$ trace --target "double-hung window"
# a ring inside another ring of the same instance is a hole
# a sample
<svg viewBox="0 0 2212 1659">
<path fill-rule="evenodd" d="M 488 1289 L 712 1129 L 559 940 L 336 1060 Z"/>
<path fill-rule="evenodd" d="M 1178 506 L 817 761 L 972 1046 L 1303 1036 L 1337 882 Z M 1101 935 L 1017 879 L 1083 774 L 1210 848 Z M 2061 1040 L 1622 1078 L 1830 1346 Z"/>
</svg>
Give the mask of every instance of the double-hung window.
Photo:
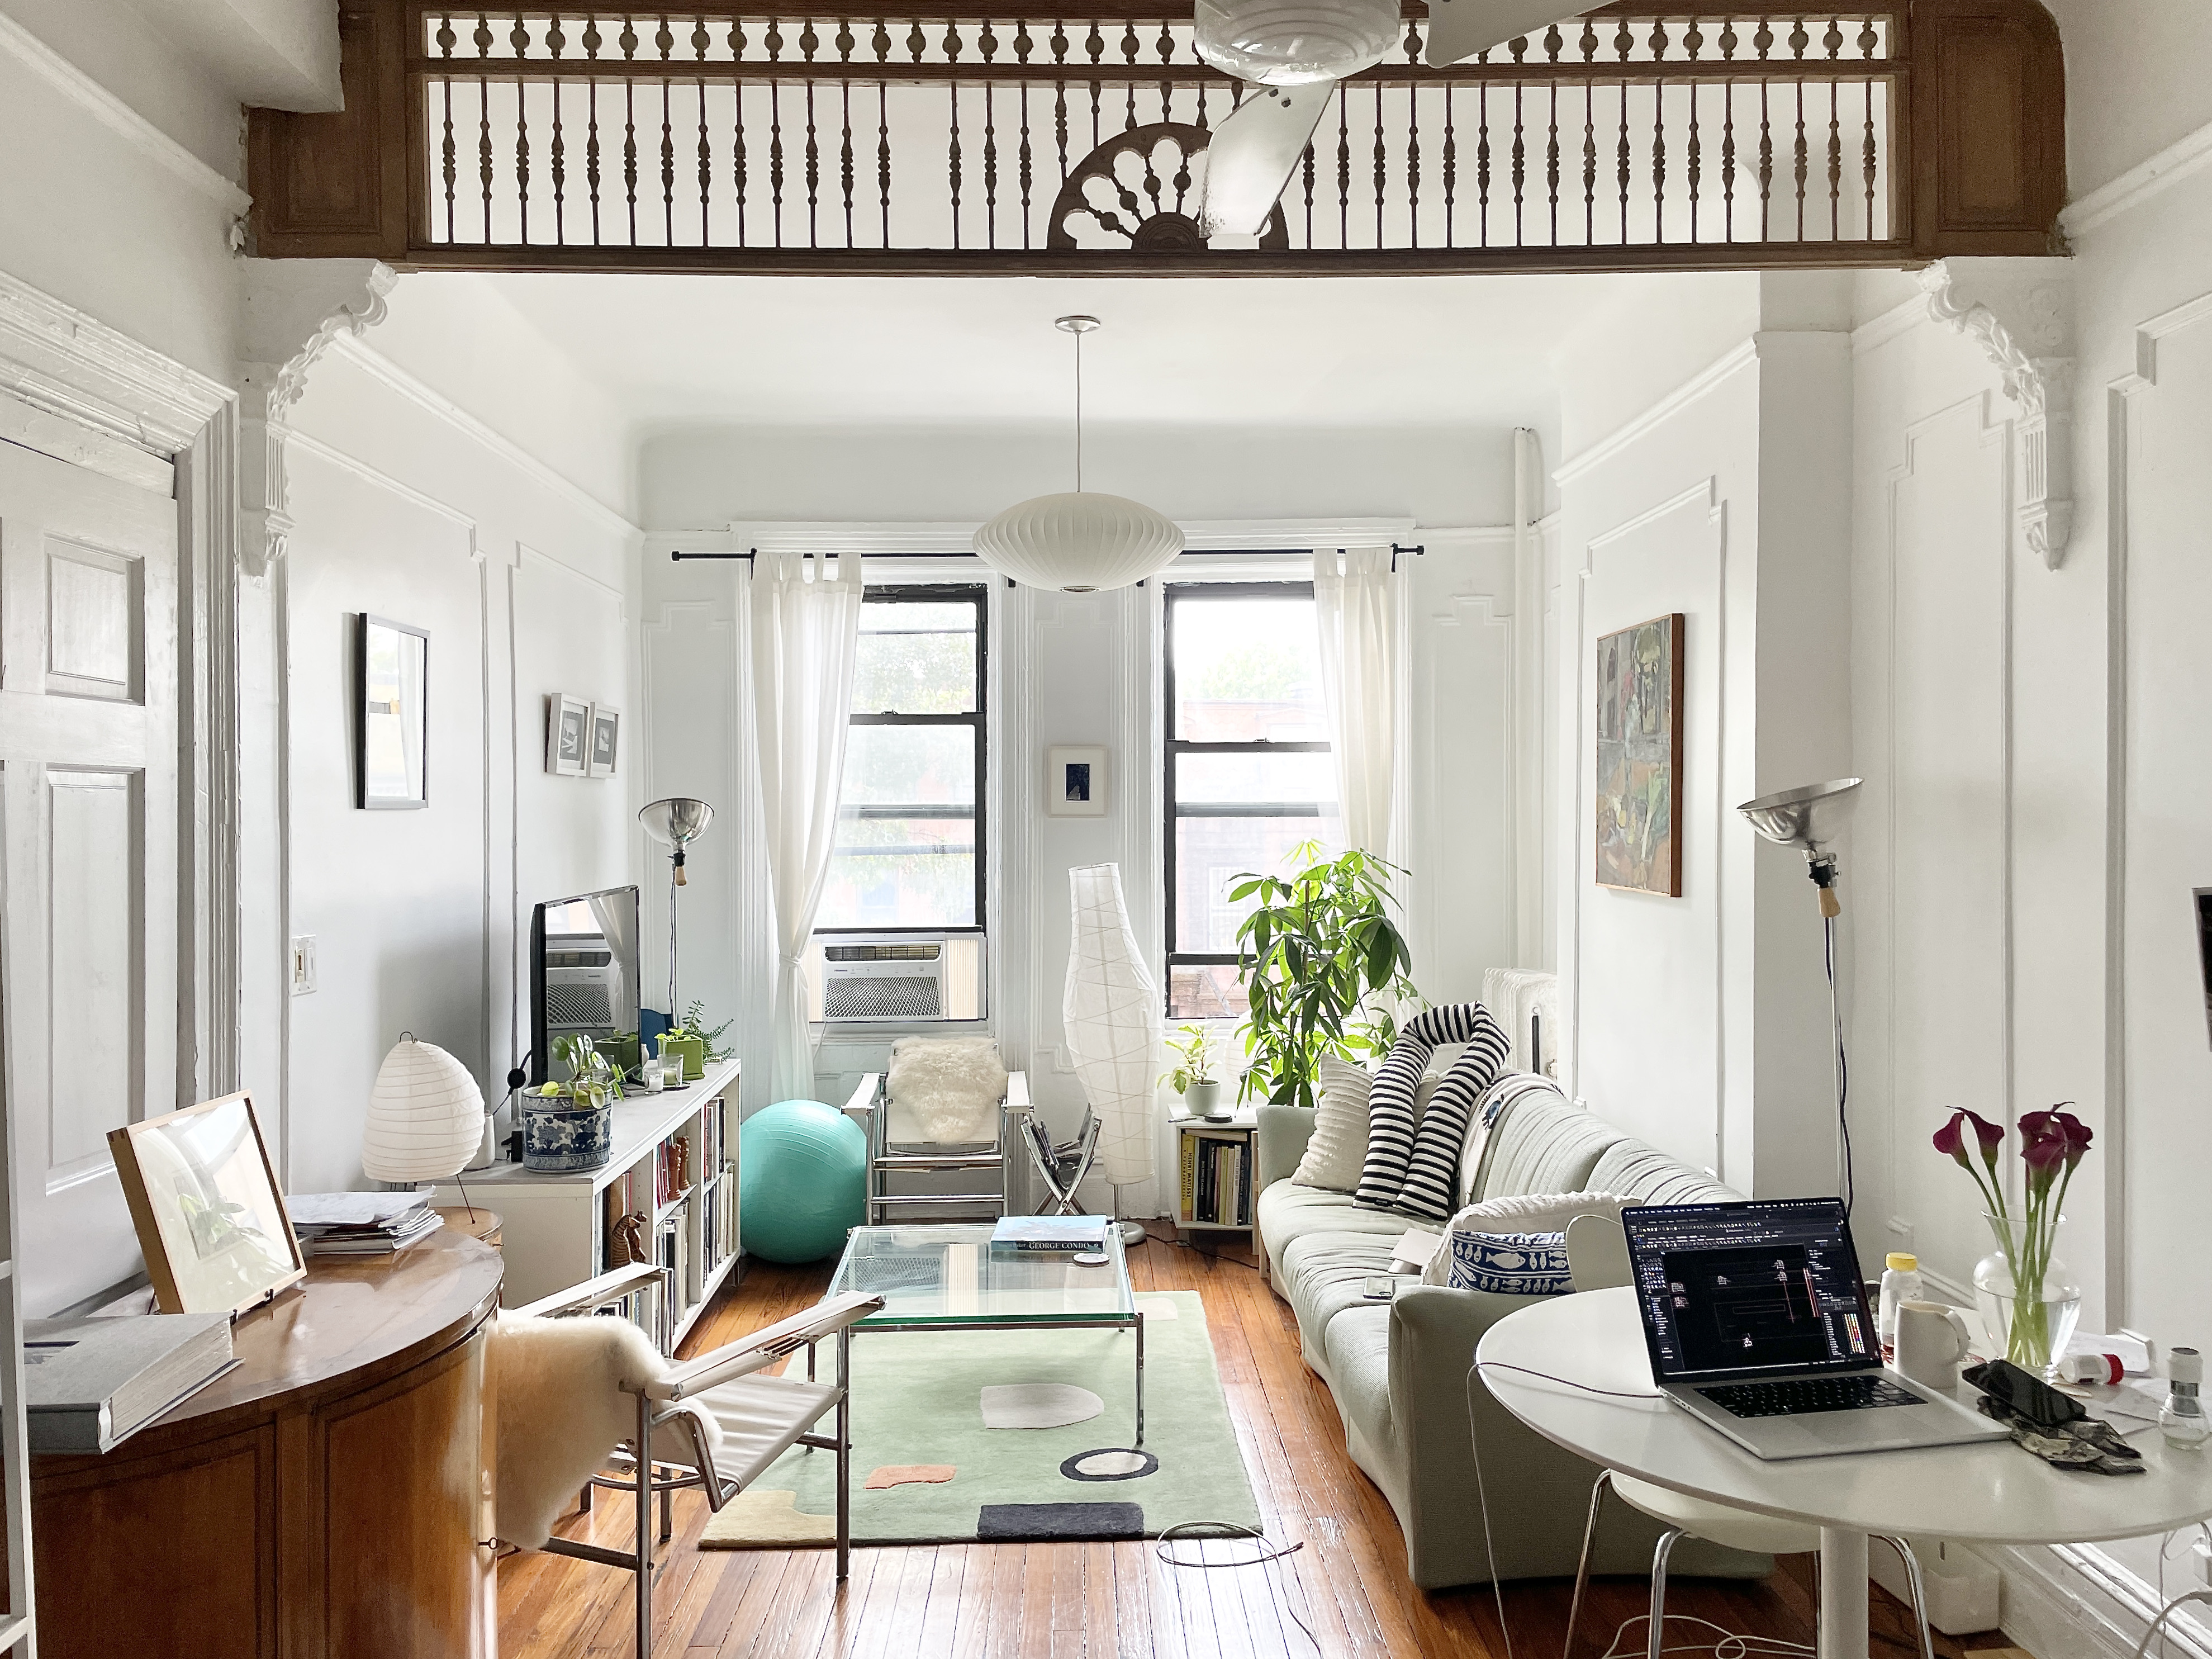
<svg viewBox="0 0 2212 1659">
<path fill-rule="evenodd" d="M 1164 860 L 1169 1016 L 1180 1020 L 1241 1017 L 1248 1010 L 1237 965 L 1237 932 L 1250 906 L 1229 899 L 1237 875 L 1248 872 L 1282 873 L 1285 856 L 1303 841 L 1317 840 L 1335 851 L 1343 835 L 1320 683 L 1318 630 L 1311 582 L 1170 583 L 1164 590 Z"/>
<path fill-rule="evenodd" d="M 980 584 L 871 586 L 864 598 L 836 836 L 816 924 L 817 944 L 833 952 L 898 949 L 885 935 L 946 935 L 944 1017 L 981 1018 L 981 935 L 986 924 L 986 823 L 988 590 Z M 822 935 L 863 936 L 842 941 Z"/>
</svg>

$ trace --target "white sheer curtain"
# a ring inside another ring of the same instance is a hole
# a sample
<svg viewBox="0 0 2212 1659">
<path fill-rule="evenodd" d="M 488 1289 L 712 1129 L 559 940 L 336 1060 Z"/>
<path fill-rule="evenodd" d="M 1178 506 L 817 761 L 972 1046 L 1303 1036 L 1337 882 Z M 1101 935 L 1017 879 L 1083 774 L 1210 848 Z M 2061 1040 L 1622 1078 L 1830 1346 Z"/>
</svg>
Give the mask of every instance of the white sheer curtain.
<svg viewBox="0 0 2212 1659">
<path fill-rule="evenodd" d="M 836 828 L 863 592 L 861 560 L 854 555 L 830 559 L 763 552 L 753 560 L 750 599 L 750 662 L 765 848 L 775 913 L 776 970 L 769 1099 L 809 1098 L 814 1094 L 813 1062 L 803 958 L 825 881 Z"/>
<path fill-rule="evenodd" d="M 1381 856 L 1389 855 L 1400 672 L 1395 586 L 1390 548 L 1316 551 L 1314 571 L 1322 685 L 1346 844 Z"/>
</svg>

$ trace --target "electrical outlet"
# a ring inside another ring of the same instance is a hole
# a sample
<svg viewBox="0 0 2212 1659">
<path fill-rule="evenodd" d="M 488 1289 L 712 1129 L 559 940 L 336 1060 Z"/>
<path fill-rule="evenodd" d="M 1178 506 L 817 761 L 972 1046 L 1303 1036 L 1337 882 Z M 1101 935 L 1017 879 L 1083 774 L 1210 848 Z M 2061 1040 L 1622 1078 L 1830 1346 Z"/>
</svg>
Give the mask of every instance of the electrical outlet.
<svg viewBox="0 0 2212 1659">
<path fill-rule="evenodd" d="M 293 996 L 313 994 L 316 989 L 316 938 L 311 935 L 293 936 L 290 941 L 289 989 Z"/>
</svg>

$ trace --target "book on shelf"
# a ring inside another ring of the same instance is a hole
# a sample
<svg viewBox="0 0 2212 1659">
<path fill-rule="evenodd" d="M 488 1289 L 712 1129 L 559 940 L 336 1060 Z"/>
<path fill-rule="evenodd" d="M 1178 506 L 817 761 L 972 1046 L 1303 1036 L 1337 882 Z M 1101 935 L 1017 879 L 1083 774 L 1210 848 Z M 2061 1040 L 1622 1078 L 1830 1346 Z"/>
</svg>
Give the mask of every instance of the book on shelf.
<svg viewBox="0 0 2212 1659">
<path fill-rule="evenodd" d="M 1188 1134 L 1178 1135 L 1180 1157 L 1180 1194 L 1181 1213 L 1186 1218 L 1195 1219 L 1196 1168 L 1196 1145 L 1194 1137 Z"/>
<path fill-rule="evenodd" d="M 103 1454 L 236 1365 L 228 1312 L 26 1320 L 23 1323 L 24 1399 L 29 1447 L 33 1452 Z"/>
</svg>

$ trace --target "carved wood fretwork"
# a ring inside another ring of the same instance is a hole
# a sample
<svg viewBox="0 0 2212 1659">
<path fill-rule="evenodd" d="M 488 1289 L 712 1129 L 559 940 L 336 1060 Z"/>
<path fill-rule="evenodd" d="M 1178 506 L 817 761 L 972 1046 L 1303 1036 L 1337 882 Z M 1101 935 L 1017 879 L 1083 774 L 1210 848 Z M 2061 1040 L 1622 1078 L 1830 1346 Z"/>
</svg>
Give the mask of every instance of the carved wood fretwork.
<svg viewBox="0 0 2212 1659">
<path fill-rule="evenodd" d="M 1241 88 L 1195 58 L 1188 9 L 1120 0 L 1067 17 L 924 0 L 858 17 L 814 0 L 767 9 L 697 0 L 636 12 L 534 6 L 464 9 L 421 0 L 342 0 L 347 106 L 341 115 L 253 112 L 249 147 L 255 252 L 265 258 L 373 257 L 397 268 L 956 274 L 1343 274 L 1897 265 L 1956 256 L 2052 254 L 2063 192 L 2063 65 L 2056 27 L 2036 0 L 1897 0 L 1855 10 L 1782 0 L 1753 11 L 1681 11 L 1616 3 L 1442 71 L 1419 63 L 1427 7 L 1407 0 L 1401 50 L 1339 89 L 1259 246 L 1209 247 L 1195 236 L 1193 205 L 1130 214 L 1109 172 L 1083 169 L 1107 149 L 1130 163 L 1133 131 L 1211 131 L 1233 108 Z M 1130 228 L 1070 237 L 1061 208 L 1080 200 Z"/>
</svg>

